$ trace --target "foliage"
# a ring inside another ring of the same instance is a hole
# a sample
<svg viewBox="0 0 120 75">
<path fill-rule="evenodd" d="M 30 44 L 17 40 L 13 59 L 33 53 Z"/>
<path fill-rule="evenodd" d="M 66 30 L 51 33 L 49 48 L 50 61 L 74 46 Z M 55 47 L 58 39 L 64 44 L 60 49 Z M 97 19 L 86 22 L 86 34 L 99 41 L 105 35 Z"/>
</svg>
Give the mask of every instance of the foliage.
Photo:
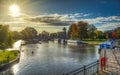
<svg viewBox="0 0 120 75">
<path fill-rule="evenodd" d="M 22 38 L 22 34 L 21 33 L 17 31 L 13 31 L 12 34 L 13 32 L 13 39 L 16 41 L 21 39 Z"/>
<path fill-rule="evenodd" d="M 119 39 L 120 39 L 120 27 L 116 29 L 116 38 Z"/>
<path fill-rule="evenodd" d="M 69 28 L 68 35 L 71 39 L 77 39 L 78 37 L 77 29 L 77 25 L 76 24 L 72 24 Z"/>
<path fill-rule="evenodd" d="M 94 31 L 95 33 L 96 27 L 93 25 L 89 25 L 88 23 L 81 21 L 76 24 L 72 24 L 69 28 L 68 34 L 71 39 L 82 39 L 80 40 L 87 38 L 88 38 L 88 37 L 93 39 L 94 37 L 94 33 L 95 35 Z"/>
<path fill-rule="evenodd" d="M 105 33 L 99 30 L 97 30 L 96 29 L 95 34 L 96 39 L 100 39 L 98 40 L 102 39 L 105 39 Z"/>
<path fill-rule="evenodd" d="M 14 41 L 13 38 L 13 34 L 9 29 L 9 25 L 0 25 L 0 49 L 4 49 L 7 48 L 12 47 Z"/>
<path fill-rule="evenodd" d="M 88 30 L 87 32 L 88 28 L 88 23 L 81 21 L 79 22 L 78 22 L 77 26 L 77 30 L 79 39 L 81 39 L 81 40 L 85 38 L 87 38 L 88 34 L 87 35 Z"/>
<path fill-rule="evenodd" d="M 88 30 L 87 28 L 89 38 L 94 39 L 95 37 L 95 32 L 97 28 L 93 25 L 91 24 L 92 25 L 88 25 Z"/>
<path fill-rule="evenodd" d="M 47 41 L 49 40 L 49 32 L 45 31 L 42 31 L 41 36 L 42 40 Z"/>
<path fill-rule="evenodd" d="M 8 60 L 10 61 L 13 60 L 17 57 L 19 52 L 15 50 L 16 51 L 12 50 L 14 51 L 0 51 L 0 63 L 5 61 L 9 61 Z M 8 58 L 9 56 L 9 60 Z"/>
<path fill-rule="evenodd" d="M 34 28 L 30 27 L 27 27 L 21 31 L 22 39 L 26 40 L 30 40 L 36 37 L 37 37 L 37 32 Z"/>
</svg>

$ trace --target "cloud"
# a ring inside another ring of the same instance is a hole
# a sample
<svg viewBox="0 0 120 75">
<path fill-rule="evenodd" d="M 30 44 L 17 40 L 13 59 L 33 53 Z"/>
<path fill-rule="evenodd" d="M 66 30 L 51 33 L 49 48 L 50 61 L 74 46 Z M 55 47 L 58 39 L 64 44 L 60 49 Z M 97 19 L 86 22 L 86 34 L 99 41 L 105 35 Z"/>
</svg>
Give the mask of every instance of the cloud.
<svg viewBox="0 0 120 75">
<path fill-rule="evenodd" d="M 24 21 L 26 21 L 33 22 L 37 24 L 38 23 L 47 23 L 44 25 L 59 26 L 68 26 L 72 24 L 73 23 L 77 23 L 79 21 L 84 21 L 89 23 L 90 24 L 94 24 L 97 28 L 101 30 L 105 30 L 109 28 L 110 29 L 114 29 L 112 28 L 119 27 L 120 25 L 120 16 L 114 16 L 102 17 L 90 18 L 85 17 L 88 16 L 88 17 L 92 14 L 77 13 L 71 14 L 60 14 L 54 13 L 56 14 L 47 14 L 36 16 L 24 17 Z"/>
<path fill-rule="evenodd" d="M 103 31 L 107 30 L 116 29 L 114 28 L 120 27 L 120 22 L 117 23 L 115 22 L 111 23 L 107 23 L 102 25 L 103 26 L 97 27 L 101 30 L 105 30 Z"/>
<path fill-rule="evenodd" d="M 89 16 L 90 14 L 77 13 L 73 14 L 60 14 L 54 13 L 56 14 L 47 14 L 36 16 L 28 17 L 24 18 L 25 21 L 36 22 L 42 22 L 47 23 L 51 25 L 61 26 L 65 26 L 69 25 L 77 20 L 77 18 L 80 18 L 85 16 Z"/>
<path fill-rule="evenodd" d="M 65 25 L 65 26 L 70 24 L 72 22 L 70 21 L 66 21 L 65 17 L 66 19 L 66 16 L 62 16 L 55 14 L 57 15 L 53 15 L 45 16 L 46 15 L 33 17 L 28 18 L 24 18 L 24 20 L 32 22 L 41 23 L 39 22 L 48 23 L 50 25 L 57 25 L 55 26 L 61 25 L 61 26 Z"/>
<path fill-rule="evenodd" d="M 91 19 L 81 19 L 79 20 L 85 21 L 89 23 L 95 24 L 98 23 L 103 23 L 101 24 L 112 22 L 120 22 L 120 16 L 111 16 L 107 17 L 99 17 Z"/>
</svg>

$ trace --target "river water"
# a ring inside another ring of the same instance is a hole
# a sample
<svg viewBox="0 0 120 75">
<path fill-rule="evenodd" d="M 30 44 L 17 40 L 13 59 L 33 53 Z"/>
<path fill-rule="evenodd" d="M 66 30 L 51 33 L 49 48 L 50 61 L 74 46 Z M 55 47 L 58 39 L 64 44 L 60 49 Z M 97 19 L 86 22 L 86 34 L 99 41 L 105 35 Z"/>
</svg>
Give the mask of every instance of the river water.
<svg viewBox="0 0 120 75">
<path fill-rule="evenodd" d="M 10 70 L 12 70 L 13 74 L 16 75 L 63 75 L 61 74 L 66 73 L 81 67 L 82 66 L 90 63 L 95 61 L 99 58 L 98 51 L 98 46 L 81 46 L 69 45 L 57 44 L 53 42 L 48 42 L 50 43 L 34 44 L 29 44 L 22 46 L 21 51 L 20 62 L 12 67 Z"/>
</svg>

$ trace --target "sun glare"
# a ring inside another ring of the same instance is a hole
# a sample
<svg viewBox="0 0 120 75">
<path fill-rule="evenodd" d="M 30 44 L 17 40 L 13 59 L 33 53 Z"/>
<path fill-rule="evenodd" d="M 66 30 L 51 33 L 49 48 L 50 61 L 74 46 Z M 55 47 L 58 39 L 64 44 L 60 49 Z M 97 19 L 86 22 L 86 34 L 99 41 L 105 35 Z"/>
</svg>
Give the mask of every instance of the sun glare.
<svg viewBox="0 0 120 75">
<path fill-rule="evenodd" d="M 13 17 L 19 17 L 20 15 L 20 10 L 18 5 L 14 4 L 9 7 L 10 15 Z"/>
</svg>

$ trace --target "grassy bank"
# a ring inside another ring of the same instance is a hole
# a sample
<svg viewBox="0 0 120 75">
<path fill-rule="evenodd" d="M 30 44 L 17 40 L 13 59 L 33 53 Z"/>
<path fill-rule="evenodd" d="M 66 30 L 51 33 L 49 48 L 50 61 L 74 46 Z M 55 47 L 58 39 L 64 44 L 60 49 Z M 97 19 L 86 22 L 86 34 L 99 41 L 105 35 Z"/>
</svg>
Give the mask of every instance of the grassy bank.
<svg viewBox="0 0 120 75">
<path fill-rule="evenodd" d="M 12 51 L 0 51 L 0 65 L 7 63 L 13 60 L 18 56 L 19 52 L 19 51 L 14 50 Z"/>
<path fill-rule="evenodd" d="M 84 40 L 82 41 L 89 44 L 98 45 L 102 43 L 106 41 L 104 40 L 100 40 L 102 41 L 98 40 L 100 41 L 96 40 Z"/>
</svg>

